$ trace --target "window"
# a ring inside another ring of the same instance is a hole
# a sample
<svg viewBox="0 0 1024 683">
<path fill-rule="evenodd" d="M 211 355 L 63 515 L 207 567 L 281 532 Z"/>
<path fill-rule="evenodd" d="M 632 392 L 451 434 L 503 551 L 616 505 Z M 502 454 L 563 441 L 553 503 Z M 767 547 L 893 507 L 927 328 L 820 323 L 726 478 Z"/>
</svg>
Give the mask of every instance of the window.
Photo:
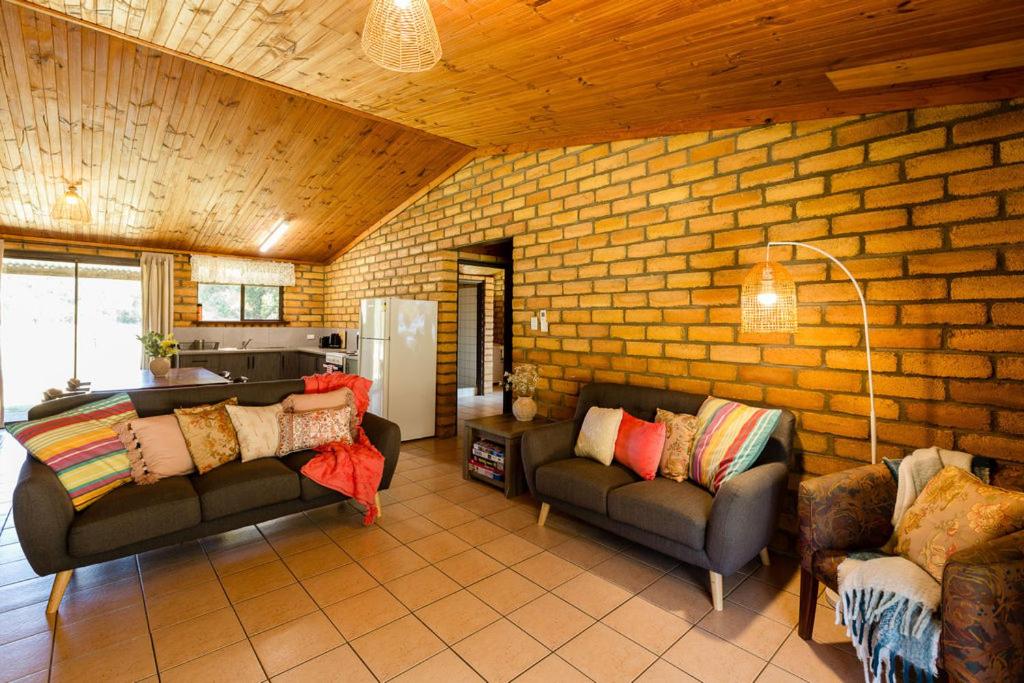
<svg viewBox="0 0 1024 683">
<path fill-rule="evenodd" d="M 282 321 L 282 288 L 277 286 L 220 284 L 199 283 L 198 288 L 198 297 L 202 310 L 202 321 Z"/>
</svg>

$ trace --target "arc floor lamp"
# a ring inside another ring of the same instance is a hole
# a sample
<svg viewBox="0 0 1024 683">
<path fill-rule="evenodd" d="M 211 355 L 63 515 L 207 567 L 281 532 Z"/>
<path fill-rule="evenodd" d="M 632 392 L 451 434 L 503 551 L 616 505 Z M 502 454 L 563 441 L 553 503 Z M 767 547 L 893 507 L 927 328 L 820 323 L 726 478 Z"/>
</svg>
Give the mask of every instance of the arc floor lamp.
<svg viewBox="0 0 1024 683">
<path fill-rule="evenodd" d="M 743 281 L 741 294 L 742 328 L 743 332 L 764 333 L 795 333 L 797 329 L 797 301 L 795 283 L 785 268 L 779 264 L 771 262 L 770 251 L 772 246 L 790 246 L 809 249 L 832 261 L 852 282 L 860 303 L 862 314 L 869 400 L 871 464 L 877 463 L 877 436 L 870 335 L 866 302 L 860 284 L 844 264 L 831 254 L 815 246 L 800 242 L 779 241 L 766 244 L 765 261 L 754 266 Z"/>
</svg>

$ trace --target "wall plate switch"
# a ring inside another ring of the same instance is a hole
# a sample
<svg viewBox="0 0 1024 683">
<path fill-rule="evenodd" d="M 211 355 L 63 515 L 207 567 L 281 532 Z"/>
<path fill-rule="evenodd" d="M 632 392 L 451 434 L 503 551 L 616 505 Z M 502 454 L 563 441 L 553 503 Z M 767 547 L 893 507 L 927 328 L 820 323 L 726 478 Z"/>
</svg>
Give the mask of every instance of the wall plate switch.
<svg viewBox="0 0 1024 683">
<path fill-rule="evenodd" d="M 535 331 L 538 330 L 538 317 L 533 315 L 530 319 L 530 328 Z"/>
<path fill-rule="evenodd" d="M 317 337 L 313 334 L 309 334 L 305 335 L 306 340 L 313 340 Z"/>
<path fill-rule="evenodd" d="M 546 310 L 542 309 L 539 313 L 540 323 L 540 329 L 543 333 L 548 331 L 548 322 Z"/>
</svg>

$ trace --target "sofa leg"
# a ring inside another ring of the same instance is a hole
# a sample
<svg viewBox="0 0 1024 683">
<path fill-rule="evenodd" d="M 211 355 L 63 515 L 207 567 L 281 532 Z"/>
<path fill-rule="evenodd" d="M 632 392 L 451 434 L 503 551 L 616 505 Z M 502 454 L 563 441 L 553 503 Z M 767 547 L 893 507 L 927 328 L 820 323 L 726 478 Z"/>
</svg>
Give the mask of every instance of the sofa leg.
<svg viewBox="0 0 1024 683">
<path fill-rule="evenodd" d="M 798 634 L 804 640 L 812 639 L 818 592 L 818 581 L 813 573 L 801 567 L 800 598 Z"/>
<path fill-rule="evenodd" d="M 377 518 L 378 520 L 382 518 L 383 514 L 383 510 L 381 502 L 380 494 L 378 491 L 375 495 L 375 499 L 374 502 L 376 507 L 378 511 Z"/>
<path fill-rule="evenodd" d="M 765 547 L 759 553 L 760 560 L 763 566 L 770 566 L 770 561 L 768 549 L 769 548 Z"/>
<path fill-rule="evenodd" d="M 73 570 L 64 570 L 55 574 L 48 603 L 46 610 L 46 614 L 53 614 L 57 612 L 66 589 L 73 574 Z"/>
<path fill-rule="evenodd" d="M 723 611 L 723 579 L 722 575 L 716 572 L 710 570 L 709 574 L 710 578 L 710 584 L 713 604 L 716 611 Z"/>
<path fill-rule="evenodd" d="M 550 505 L 546 502 L 541 504 L 541 506 L 537 522 L 537 525 L 542 527 L 545 525 L 548 514 L 550 510 Z"/>
</svg>

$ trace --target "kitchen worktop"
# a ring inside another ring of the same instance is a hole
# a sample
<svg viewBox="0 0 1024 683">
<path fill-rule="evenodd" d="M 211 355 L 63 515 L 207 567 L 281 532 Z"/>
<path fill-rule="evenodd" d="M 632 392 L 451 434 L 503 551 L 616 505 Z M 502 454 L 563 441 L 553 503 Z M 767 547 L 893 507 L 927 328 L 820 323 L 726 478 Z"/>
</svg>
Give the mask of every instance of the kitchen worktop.
<svg viewBox="0 0 1024 683">
<path fill-rule="evenodd" d="M 290 347 L 251 347 L 247 348 L 227 347 L 222 347 L 218 349 L 179 349 L 179 355 L 202 355 L 219 354 L 242 353 L 269 353 L 276 352 L 280 353 L 295 352 L 323 355 L 329 352 L 340 352 L 340 349 L 327 349 L 310 346 Z"/>
</svg>

